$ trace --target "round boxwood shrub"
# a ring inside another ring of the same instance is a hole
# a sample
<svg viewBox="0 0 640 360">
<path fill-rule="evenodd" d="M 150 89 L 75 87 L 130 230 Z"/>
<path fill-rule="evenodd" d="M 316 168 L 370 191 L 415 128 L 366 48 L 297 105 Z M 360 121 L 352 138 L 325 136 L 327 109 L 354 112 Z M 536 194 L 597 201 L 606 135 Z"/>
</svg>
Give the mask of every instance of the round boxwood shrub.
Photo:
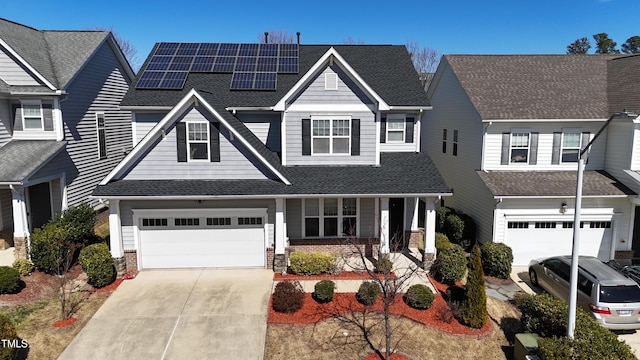
<svg viewBox="0 0 640 360">
<path fill-rule="evenodd" d="M 278 283 L 275 288 L 272 298 L 272 307 L 274 311 L 285 313 L 292 313 L 297 311 L 302 308 L 304 297 L 304 292 L 301 285 L 298 281 L 285 280 Z"/>
<path fill-rule="evenodd" d="M 431 289 L 427 286 L 423 284 L 415 284 L 409 288 L 404 296 L 404 299 L 407 304 L 408 305 L 414 308 L 423 310 L 429 308 L 433 303 L 434 299 L 434 295 Z"/>
<path fill-rule="evenodd" d="M 504 243 L 498 243 L 488 242 L 482 245 L 481 250 L 482 263 L 484 271 L 486 275 L 493 276 L 504 279 L 509 278 L 512 268 L 513 256 L 512 249 Z"/>
<path fill-rule="evenodd" d="M 4 340 L 13 341 L 17 341 L 18 339 L 17 333 L 14 325 L 6 314 L 0 312 L 0 339 Z M 14 359 L 17 351 L 17 347 L 9 346 L 0 346 L 0 359 L 5 360 Z"/>
<path fill-rule="evenodd" d="M 50 274 L 55 274 L 59 271 L 60 259 L 64 259 L 64 255 L 68 246 L 66 242 L 66 232 L 62 226 L 56 222 L 50 221 L 40 228 L 36 228 L 30 237 L 30 256 L 33 263 L 40 270 Z"/>
<path fill-rule="evenodd" d="M 383 292 L 379 284 L 375 282 L 371 281 L 363 281 L 358 290 L 356 294 L 356 299 L 361 303 L 365 305 L 370 306 L 374 304 L 379 296 Z"/>
<path fill-rule="evenodd" d="M 315 284 L 313 296 L 318 302 L 324 303 L 331 302 L 333 299 L 336 285 L 334 281 L 328 280 L 322 280 Z"/>
<path fill-rule="evenodd" d="M 12 267 L 18 271 L 21 276 L 26 276 L 31 274 L 35 269 L 34 263 L 29 260 L 23 259 L 17 259 L 12 263 Z"/>
<path fill-rule="evenodd" d="M 15 269 L 11 267 L 7 266 L 0 266 L 0 294 L 14 293 L 19 287 L 20 285 L 20 276 L 19 272 Z"/>
<path fill-rule="evenodd" d="M 448 238 L 445 234 L 441 233 L 437 232 L 439 233 L 435 233 L 435 247 L 438 252 L 443 251 L 441 250 L 452 245 Z"/>
<path fill-rule="evenodd" d="M 436 276 L 440 281 L 449 282 L 453 282 L 461 280 L 464 276 L 467 268 L 466 263 L 466 259 L 463 248 L 456 244 L 451 244 L 451 246 L 443 248 L 438 254 L 433 266 L 434 266 Z"/>
<path fill-rule="evenodd" d="M 112 283 L 116 277 L 116 272 L 108 246 L 104 243 L 99 243 L 97 244 L 90 245 L 82 249 L 78 260 L 83 270 L 87 275 L 88 279 L 87 282 L 94 287 L 99 288 Z"/>
<path fill-rule="evenodd" d="M 392 271 L 393 267 L 393 263 L 389 258 L 388 254 L 384 254 L 386 255 L 381 255 L 377 261 L 376 260 L 375 271 L 378 273 L 386 274 L 390 274 Z"/>
</svg>

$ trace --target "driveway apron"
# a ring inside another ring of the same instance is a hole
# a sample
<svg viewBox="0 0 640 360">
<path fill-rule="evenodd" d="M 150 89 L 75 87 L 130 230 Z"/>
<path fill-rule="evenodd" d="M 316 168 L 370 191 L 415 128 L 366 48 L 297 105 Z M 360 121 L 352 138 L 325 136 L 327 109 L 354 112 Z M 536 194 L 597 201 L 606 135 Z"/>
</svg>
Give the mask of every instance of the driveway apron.
<svg viewBox="0 0 640 360">
<path fill-rule="evenodd" d="M 225 270 L 217 269 L 143 270 L 135 279 L 124 281 L 103 305 L 63 352 L 59 359 L 263 359 L 268 303 L 274 272 L 262 269 Z"/>
</svg>

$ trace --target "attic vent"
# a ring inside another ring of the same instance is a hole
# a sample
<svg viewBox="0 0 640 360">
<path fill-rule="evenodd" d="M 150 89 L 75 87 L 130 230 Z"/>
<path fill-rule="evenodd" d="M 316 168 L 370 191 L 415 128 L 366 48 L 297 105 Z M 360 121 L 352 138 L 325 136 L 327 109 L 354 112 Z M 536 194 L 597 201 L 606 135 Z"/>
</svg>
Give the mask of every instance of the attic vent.
<svg viewBox="0 0 640 360">
<path fill-rule="evenodd" d="M 338 77 L 336 73 L 325 73 L 325 90 L 337 90 L 338 88 Z"/>
</svg>

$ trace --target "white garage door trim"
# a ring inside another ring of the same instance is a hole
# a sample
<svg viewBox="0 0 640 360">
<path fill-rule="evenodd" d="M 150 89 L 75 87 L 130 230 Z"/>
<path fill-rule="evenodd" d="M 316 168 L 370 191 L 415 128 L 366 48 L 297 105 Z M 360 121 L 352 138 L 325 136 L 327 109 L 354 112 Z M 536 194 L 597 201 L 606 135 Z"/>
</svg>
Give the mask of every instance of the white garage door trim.
<svg viewBox="0 0 640 360">
<path fill-rule="evenodd" d="M 133 209 L 134 236 L 137 252 L 137 259 L 140 268 L 222 267 L 264 267 L 266 262 L 266 243 L 268 231 L 267 209 L 245 208 L 233 209 Z M 203 236 L 216 232 L 216 239 L 223 239 L 216 243 L 203 243 Z M 149 245 L 149 239 L 144 237 L 153 233 L 154 248 Z M 175 239 L 181 239 L 183 247 L 176 247 Z M 174 219 L 181 219 L 183 223 L 178 223 Z M 240 258 L 238 254 L 246 256 Z M 145 241 L 147 250 L 145 254 Z"/>
</svg>

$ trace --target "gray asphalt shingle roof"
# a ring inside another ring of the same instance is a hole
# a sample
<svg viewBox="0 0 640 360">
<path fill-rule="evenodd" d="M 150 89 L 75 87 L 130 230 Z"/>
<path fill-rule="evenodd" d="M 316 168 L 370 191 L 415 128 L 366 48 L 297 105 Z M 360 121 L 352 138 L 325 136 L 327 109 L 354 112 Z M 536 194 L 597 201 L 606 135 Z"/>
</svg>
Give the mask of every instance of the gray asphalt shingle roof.
<svg viewBox="0 0 640 360">
<path fill-rule="evenodd" d="M 121 180 L 98 186 L 93 193 L 93 197 L 111 197 L 198 196 L 241 196 L 264 195 L 302 195 L 325 194 L 347 195 L 388 194 L 449 194 L 450 190 L 427 154 L 423 153 L 381 153 L 381 166 L 305 166 L 287 167 L 288 177 L 292 184 L 288 186 L 276 180 Z"/>
<path fill-rule="evenodd" d="M 444 58 L 451 67 L 460 83 L 465 90 L 482 119 L 606 119 L 610 115 L 607 99 L 607 61 L 621 55 L 445 55 Z"/>
<path fill-rule="evenodd" d="M 44 140 L 12 140 L 4 146 L 0 148 L 0 182 L 21 182 L 35 171 L 42 165 L 53 158 L 59 152 L 65 147 L 66 141 Z"/>
<path fill-rule="evenodd" d="M 173 106 L 179 102 L 189 90 L 207 91 L 215 95 L 219 102 L 228 107 L 247 106 L 274 106 L 332 46 L 345 60 L 381 98 L 390 105 L 403 106 L 429 106 L 428 101 L 405 46 L 397 45 L 300 45 L 299 50 L 300 70 L 298 74 L 277 74 L 277 89 L 273 91 L 246 91 L 230 90 L 231 74 L 197 73 L 190 73 L 182 90 L 155 90 L 130 88 L 121 105 L 126 106 Z"/>
<path fill-rule="evenodd" d="M 533 196 L 537 197 L 544 196 L 560 196 L 575 197 L 577 171 L 477 171 L 477 173 L 494 196 Z M 604 171 L 585 171 L 583 179 L 583 196 L 620 196 L 635 195 L 635 193 L 610 175 Z"/>
</svg>

